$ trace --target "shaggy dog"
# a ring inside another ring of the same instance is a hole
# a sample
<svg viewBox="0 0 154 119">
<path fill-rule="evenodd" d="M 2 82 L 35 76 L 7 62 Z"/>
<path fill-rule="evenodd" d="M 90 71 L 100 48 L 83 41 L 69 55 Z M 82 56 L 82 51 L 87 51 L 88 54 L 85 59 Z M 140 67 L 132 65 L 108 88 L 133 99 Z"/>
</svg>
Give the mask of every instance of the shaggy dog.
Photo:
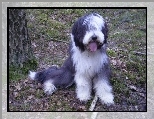
<svg viewBox="0 0 154 119">
<path fill-rule="evenodd" d="M 76 86 L 76 90 L 77 98 L 81 101 L 86 101 L 90 99 L 91 97 L 92 87 L 95 91 L 95 94 L 98 96 L 102 103 L 108 104 L 112 104 L 114 103 L 113 98 L 114 100 L 114 97 L 112 93 L 112 88 L 109 83 L 110 73 L 109 60 L 107 54 L 106 55 L 107 35 L 108 31 L 107 26 L 103 18 L 99 14 L 95 13 L 91 13 L 79 18 L 74 24 L 72 28 L 71 39 L 71 41 L 69 51 L 69 55 L 68 59 L 64 62 L 63 66 L 59 68 L 55 66 L 51 66 L 51 67 L 40 72 L 34 72 L 30 71 L 29 77 L 33 80 L 37 80 L 43 83 L 44 87 L 44 92 L 48 94 L 52 94 L 57 88 L 66 88 L 70 86 L 75 82 Z"/>
</svg>

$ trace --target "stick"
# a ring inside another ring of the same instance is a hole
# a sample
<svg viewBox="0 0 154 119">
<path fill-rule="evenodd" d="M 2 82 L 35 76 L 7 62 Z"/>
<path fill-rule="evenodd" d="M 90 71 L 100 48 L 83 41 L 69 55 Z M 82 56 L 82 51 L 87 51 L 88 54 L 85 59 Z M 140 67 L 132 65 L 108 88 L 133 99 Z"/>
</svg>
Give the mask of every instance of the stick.
<svg viewBox="0 0 154 119">
<path fill-rule="evenodd" d="M 139 52 L 133 51 L 132 52 L 139 55 L 146 55 L 146 53 Z"/>
<path fill-rule="evenodd" d="M 93 100 L 89 109 L 89 111 L 93 111 L 96 105 L 98 98 L 95 94 L 95 96 Z"/>
</svg>

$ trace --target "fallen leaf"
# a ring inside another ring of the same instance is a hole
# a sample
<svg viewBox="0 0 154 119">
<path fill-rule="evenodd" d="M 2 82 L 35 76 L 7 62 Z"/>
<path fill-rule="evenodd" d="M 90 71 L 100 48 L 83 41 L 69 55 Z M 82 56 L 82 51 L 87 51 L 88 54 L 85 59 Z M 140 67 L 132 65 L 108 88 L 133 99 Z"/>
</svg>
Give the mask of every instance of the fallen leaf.
<svg viewBox="0 0 154 119">
<path fill-rule="evenodd" d="M 137 88 L 135 86 L 131 85 L 128 87 L 132 90 L 135 90 L 136 92 Z"/>
<path fill-rule="evenodd" d="M 18 96 L 18 92 L 14 92 L 13 94 L 15 98 L 16 97 Z"/>
<path fill-rule="evenodd" d="M 31 100 L 33 97 L 34 99 L 34 95 L 29 95 L 31 96 L 28 96 L 27 100 Z"/>
<path fill-rule="evenodd" d="M 19 92 L 21 89 L 20 85 L 17 85 L 16 88 Z"/>
</svg>

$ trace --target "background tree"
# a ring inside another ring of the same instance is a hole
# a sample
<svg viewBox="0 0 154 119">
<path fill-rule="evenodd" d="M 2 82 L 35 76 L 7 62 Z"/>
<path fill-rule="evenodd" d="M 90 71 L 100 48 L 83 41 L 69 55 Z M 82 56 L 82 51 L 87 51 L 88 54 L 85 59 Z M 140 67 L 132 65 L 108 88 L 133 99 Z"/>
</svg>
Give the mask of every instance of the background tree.
<svg viewBox="0 0 154 119">
<path fill-rule="evenodd" d="M 36 68 L 37 63 L 36 63 L 31 46 L 31 41 L 28 35 L 28 30 L 27 26 L 26 13 L 24 9 L 9 9 L 9 78 L 12 79 L 16 79 L 20 78 L 26 74 L 27 72 L 28 74 L 28 70 Z"/>
</svg>

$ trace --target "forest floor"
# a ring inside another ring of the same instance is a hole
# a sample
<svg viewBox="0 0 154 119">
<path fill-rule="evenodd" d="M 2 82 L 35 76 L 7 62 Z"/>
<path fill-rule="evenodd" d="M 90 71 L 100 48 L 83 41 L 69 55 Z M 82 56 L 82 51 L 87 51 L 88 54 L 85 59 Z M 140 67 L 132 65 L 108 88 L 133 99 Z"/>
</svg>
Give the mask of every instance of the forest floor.
<svg viewBox="0 0 154 119">
<path fill-rule="evenodd" d="M 109 56 L 111 64 L 112 73 L 112 77 L 110 81 L 113 87 L 114 98 L 115 104 L 110 106 L 105 105 L 100 103 L 100 100 L 98 100 L 94 111 L 147 111 L 147 104 L 146 100 L 147 94 L 147 86 L 146 88 L 147 83 L 146 46 L 146 9 L 89 9 L 85 10 L 81 9 L 54 9 L 39 9 L 32 9 L 27 11 L 27 16 L 29 32 L 29 35 L 31 39 L 34 53 L 39 65 L 37 70 L 41 70 L 47 68 L 52 65 L 56 65 L 61 66 L 62 64 L 68 56 L 68 47 L 69 45 L 71 28 L 76 19 L 85 14 L 94 11 L 102 15 L 107 22 L 109 31 L 108 43 L 108 47 L 107 52 Z M 76 97 L 75 90 L 75 86 L 65 89 L 58 89 L 55 93 L 51 95 L 47 95 L 43 92 L 42 88 L 42 84 L 31 80 L 28 77 L 24 79 L 14 80 L 9 79 L 9 110 L 12 111 L 88 111 L 93 98 L 85 103 L 79 101 Z"/>
</svg>

